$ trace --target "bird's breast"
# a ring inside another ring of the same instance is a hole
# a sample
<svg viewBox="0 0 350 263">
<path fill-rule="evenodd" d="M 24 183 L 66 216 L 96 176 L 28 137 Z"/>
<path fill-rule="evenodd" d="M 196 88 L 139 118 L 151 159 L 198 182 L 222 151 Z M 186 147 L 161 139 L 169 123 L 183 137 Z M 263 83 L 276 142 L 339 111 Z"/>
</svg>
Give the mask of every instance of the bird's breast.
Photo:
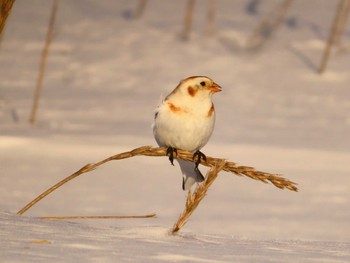
<svg viewBox="0 0 350 263">
<path fill-rule="evenodd" d="M 195 108 L 179 106 L 174 103 L 168 102 L 161 107 L 158 115 L 155 121 L 154 131 L 157 142 L 162 146 L 169 146 L 190 151 L 196 151 L 206 144 L 212 133 L 215 120 L 215 112 L 212 103 L 205 108 Z"/>
<path fill-rule="evenodd" d="M 206 117 L 211 118 L 215 112 L 215 109 L 213 103 L 209 105 L 200 105 L 197 107 L 194 105 L 189 106 L 191 107 L 177 105 L 173 103 L 169 102 L 167 102 L 167 108 L 171 113 L 176 114 L 181 114 L 192 115 L 196 118 Z"/>
</svg>

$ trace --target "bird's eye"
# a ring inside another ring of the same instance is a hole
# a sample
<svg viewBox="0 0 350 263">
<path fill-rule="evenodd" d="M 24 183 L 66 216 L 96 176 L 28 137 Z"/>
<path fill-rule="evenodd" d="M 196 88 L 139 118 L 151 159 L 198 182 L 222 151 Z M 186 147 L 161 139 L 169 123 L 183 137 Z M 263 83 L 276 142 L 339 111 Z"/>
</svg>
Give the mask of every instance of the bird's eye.
<svg viewBox="0 0 350 263">
<path fill-rule="evenodd" d="M 206 83 L 207 82 L 204 81 L 200 82 L 200 85 L 204 87 L 205 85 L 206 87 Z"/>
</svg>

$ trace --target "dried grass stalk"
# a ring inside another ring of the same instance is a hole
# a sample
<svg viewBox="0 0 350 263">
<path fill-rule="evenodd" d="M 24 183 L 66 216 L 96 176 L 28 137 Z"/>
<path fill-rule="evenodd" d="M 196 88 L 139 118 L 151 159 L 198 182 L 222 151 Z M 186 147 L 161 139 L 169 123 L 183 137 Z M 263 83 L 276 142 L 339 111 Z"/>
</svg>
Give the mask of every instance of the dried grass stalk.
<svg viewBox="0 0 350 263">
<path fill-rule="evenodd" d="M 11 11 L 13 5 L 15 1 L 16 0 L 0 0 L 0 38 L 2 35 L 2 33 L 6 23 L 6 21 Z"/>
<path fill-rule="evenodd" d="M 56 220 L 83 219 L 125 219 L 144 218 L 155 218 L 156 216 L 156 214 L 149 214 L 147 215 L 129 216 L 46 216 L 38 217 L 39 219 L 48 220 Z"/>
<path fill-rule="evenodd" d="M 273 34 L 279 26 L 284 20 L 289 8 L 294 0 L 284 0 L 278 4 L 272 12 L 268 16 L 264 17 L 247 41 L 247 47 L 253 49 L 260 48 Z"/>
<path fill-rule="evenodd" d="M 336 41 L 340 38 L 339 35 L 341 34 L 343 17 L 347 15 L 346 10 L 347 0 L 339 0 L 335 16 L 332 25 L 328 38 L 323 54 L 320 65 L 318 71 L 319 74 L 322 74 L 325 70 L 327 66 L 331 51 L 332 48 Z"/>
<path fill-rule="evenodd" d="M 343 13 L 339 22 L 339 28 L 334 42 L 338 47 L 341 46 L 341 41 L 342 37 L 344 34 L 345 29 L 347 24 L 350 12 L 350 0 L 347 0 L 345 4 L 345 7 L 343 7 Z"/>
<path fill-rule="evenodd" d="M 191 31 L 192 25 L 193 15 L 195 4 L 195 0 L 187 0 L 187 4 L 185 12 L 184 22 L 184 26 L 182 34 L 182 40 L 188 40 Z"/>
<path fill-rule="evenodd" d="M 207 14 L 207 18 L 206 33 L 209 35 L 213 34 L 214 30 L 215 15 L 216 11 L 216 0 L 209 0 Z"/>
<path fill-rule="evenodd" d="M 139 0 L 136 8 L 135 14 L 135 18 L 137 18 L 137 19 L 141 17 L 143 15 L 145 8 L 147 4 L 147 0 Z"/>
<path fill-rule="evenodd" d="M 40 65 L 36 85 L 31 112 L 29 120 L 30 124 L 34 124 L 36 120 L 38 105 L 39 107 L 39 101 L 41 93 L 43 81 L 45 73 L 46 63 L 49 51 L 49 48 L 52 41 L 55 21 L 57 11 L 59 2 L 59 0 L 53 0 L 53 3 L 47 32 L 45 44 L 42 52 Z"/>
<path fill-rule="evenodd" d="M 218 159 L 215 164 L 216 165 L 212 166 L 207 175 L 205 180 L 202 184 L 198 184 L 198 185 L 193 193 L 192 194 L 190 190 L 188 193 L 185 208 L 182 214 L 174 225 L 171 231 L 173 235 L 177 232 L 184 226 L 188 219 L 190 217 L 201 201 L 206 195 L 207 192 L 209 188 L 217 177 L 219 172 L 224 168 L 226 162 L 222 159 Z"/>
<path fill-rule="evenodd" d="M 161 147 L 143 146 L 130 151 L 115 155 L 93 164 L 88 164 L 48 189 L 33 200 L 17 212 L 18 215 L 21 215 L 46 196 L 64 184 L 82 174 L 89 172 L 110 161 L 119 160 L 136 156 L 167 156 L 166 148 Z M 294 191 L 298 190 L 295 183 L 277 175 L 258 171 L 251 167 L 243 166 L 237 166 L 237 164 L 233 162 L 229 162 L 222 159 L 207 156 L 207 160 L 205 161 L 201 160 L 201 164 L 208 167 L 215 167 L 223 162 L 222 170 L 233 173 L 239 176 L 246 176 L 255 180 L 261 181 L 265 183 L 269 182 L 281 189 L 288 189 Z M 190 152 L 182 150 L 178 150 L 175 158 L 193 162 L 193 154 Z"/>
</svg>

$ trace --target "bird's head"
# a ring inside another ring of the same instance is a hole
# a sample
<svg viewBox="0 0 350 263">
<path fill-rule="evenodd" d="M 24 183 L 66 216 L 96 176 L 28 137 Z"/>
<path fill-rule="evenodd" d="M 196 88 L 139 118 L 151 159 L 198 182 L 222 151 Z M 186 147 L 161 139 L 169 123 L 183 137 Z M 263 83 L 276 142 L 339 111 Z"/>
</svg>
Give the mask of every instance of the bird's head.
<svg viewBox="0 0 350 263">
<path fill-rule="evenodd" d="M 193 76 L 185 79 L 181 81 L 176 89 L 176 92 L 178 92 L 191 98 L 202 99 L 210 98 L 214 93 L 219 92 L 223 89 L 211 79 L 207 77 L 203 76 Z"/>
</svg>

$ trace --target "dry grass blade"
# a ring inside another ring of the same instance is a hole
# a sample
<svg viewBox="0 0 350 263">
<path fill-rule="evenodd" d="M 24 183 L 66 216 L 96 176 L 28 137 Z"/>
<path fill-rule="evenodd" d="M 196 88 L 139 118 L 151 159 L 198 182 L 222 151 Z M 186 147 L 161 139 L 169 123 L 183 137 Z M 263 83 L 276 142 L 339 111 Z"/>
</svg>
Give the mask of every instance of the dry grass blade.
<svg viewBox="0 0 350 263">
<path fill-rule="evenodd" d="M 147 4 L 147 0 L 139 0 L 136 8 L 135 14 L 135 18 L 137 18 L 137 19 L 141 17 L 144 12 L 145 8 Z"/>
<path fill-rule="evenodd" d="M 152 218 L 156 218 L 156 214 L 152 213 L 154 214 L 143 215 L 129 216 L 46 216 L 38 217 L 39 219 L 48 220 L 56 220 L 83 219 L 125 219 Z"/>
<path fill-rule="evenodd" d="M 319 74 L 322 74 L 325 70 L 327 66 L 331 51 L 332 48 L 338 37 L 341 33 L 341 29 L 343 17 L 347 15 L 344 11 L 346 9 L 347 1 L 345 0 L 339 0 L 335 16 L 333 21 L 331 30 L 329 34 L 327 42 L 325 47 L 320 65 L 318 71 Z"/>
<path fill-rule="evenodd" d="M 16 213 L 21 215 L 46 196 L 66 183 L 80 175 L 89 172 L 110 161 L 119 160 L 136 156 L 166 156 L 166 148 L 160 147 L 142 146 L 131 151 L 122 153 L 112 156 L 93 164 L 87 164 L 77 171 L 56 184 L 41 194 Z M 294 191 L 298 190 L 295 183 L 288 180 L 282 177 L 275 175 L 255 170 L 254 168 L 245 166 L 238 166 L 232 162 L 228 162 L 222 159 L 207 156 L 207 160 L 201 162 L 202 165 L 210 167 L 215 167 L 218 162 L 223 163 L 222 170 L 233 173 L 240 176 L 245 176 L 264 182 L 270 182 L 277 187 L 281 189 L 285 188 Z M 176 158 L 193 162 L 192 153 L 184 150 L 178 150 L 175 158 Z"/>
<path fill-rule="evenodd" d="M 179 231 L 185 224 L 194 211 L 198 206 L 201 201 L 206 195 L 207 192 L 209 188 L 217 177 L 219 172 L 224 168 L 225 162 L 224 160 L 218 160 L 214 166 L 212 166 L 207 175 L 205 180 L 202 184 L 198 184 L 198 185 L 193 193 L 192 194 L 189 190 L 186 202 L 185 208 L 182 214 L 174 225 L 172 231 L 171 231 L 173 234 Z"/>
<path fill-rule="evenodd" d="M 29 120 L 30 124 L 34 124 L 36 120 L 37 112 L 39 104 L 39 100 L 41 95 L 42 86 L 45 73 L 46 63 L 49 51 L 50 45 L 52 41 L 53 37 L 53 33 L 56 16 L 59 2 L 59 0 L 53 0 L 52 8 L 49 22 L 48 29 L 46 36 L 45 44 L 42 53 L 41 58 L 38 75 L 35 90 L 33 100 L 32 107 Z"/>
<path fill-rule="evenodd" d="M 182 34 L 182 40 L 188 40 L 189 38 L 192 26 L 194 9 L 195 5 L 195 0 L 188 0 L 185 12 L 184 22 L 184 26 Z"/>
<path fill-rule="evenodd" d="M 294 0 L 285 0 L 278 3 L 278 4 L 272 12 L 265 17 L 263 19 L 259 24 L 247 41 L 247 46 L 250 50 L 261 48 L 266 41 L 271 38 L 273 34 L 279 26 L 284 20 L 289 8 Z"/>
<path fill-rule="evenodd" d="M 214 30 L 215 15 L 216 11 L 216 0 L 210 0 L 208 3 L 207 17 L 206 32 L 209 35 L 213 34 Z"/>
<path fill-rule="evenodd" d="M 6 23 L 6 21 L 11 11 L 13 5 L 15 1 L 16 0 L 0 0 L 0 38 L 1 36 Z"/>
<path fill-rule="evenodd" d="M 341 39 L 344 34 L 345 29 L 349 18 L 350 10 L 350 0 L 347 0 L 345 4 L 344 5 L 342 14 L 339 22 L 338 27 L 337 33 L 335 37 L 334 44 L 338 46 L 339 48 L 341 45 Z"/>
</svg>

